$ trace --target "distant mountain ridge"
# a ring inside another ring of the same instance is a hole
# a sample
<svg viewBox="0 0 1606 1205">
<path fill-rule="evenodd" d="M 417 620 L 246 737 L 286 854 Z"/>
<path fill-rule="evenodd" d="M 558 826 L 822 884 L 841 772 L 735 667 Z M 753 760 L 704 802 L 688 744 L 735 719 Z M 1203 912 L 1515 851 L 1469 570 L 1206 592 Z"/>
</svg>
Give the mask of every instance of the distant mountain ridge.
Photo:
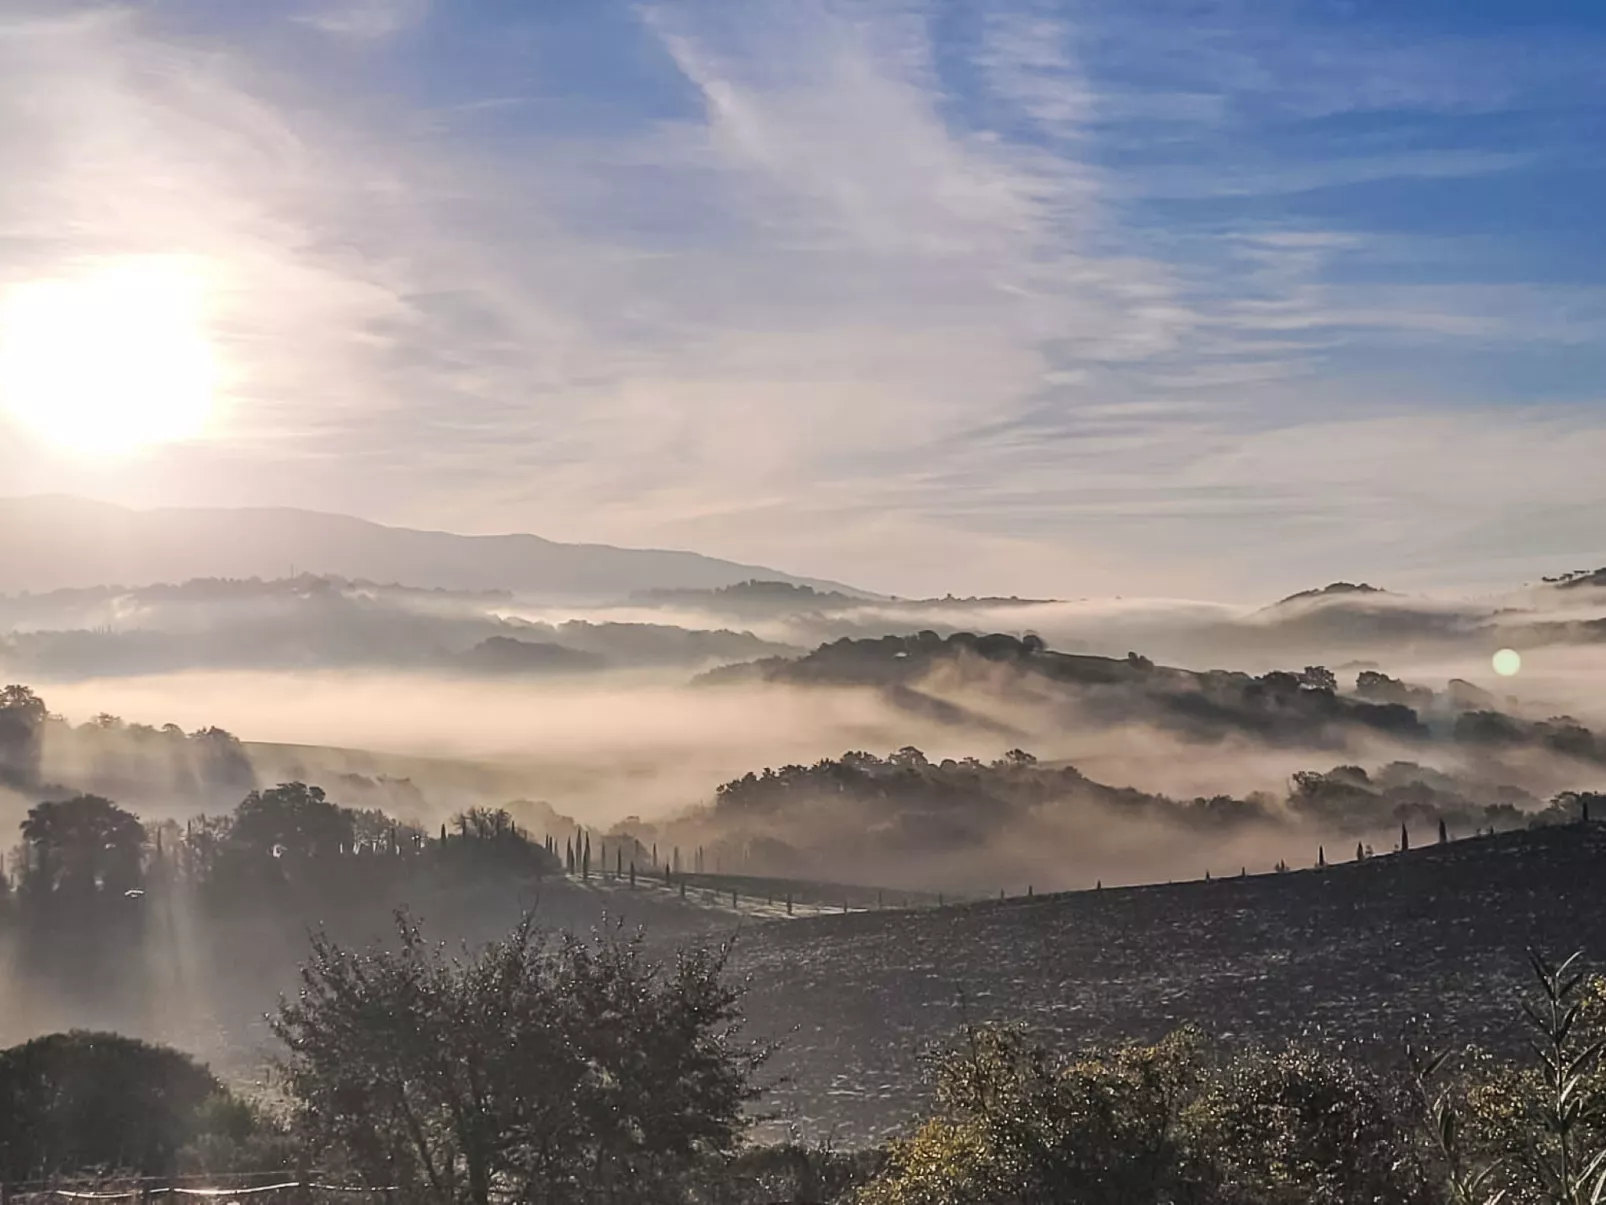
<svg viewBox="0 0 1606 1205">
<path fill-rule="evenodd" d="M 612 600 L 650 589 L 716 589 L 760 577 L 828 591 L 851 591 L 840 583 L 797 576 L 684 551 L 627 549 L 604 545 L 566 544 L 527 534 L 475 536 L 392 527 L 349 516 L 288 508 L 176 508 L 139 510 L 68 496 L 0 497 L 0 592 L 39 592 L 113 584 L 134 587 L 199 578 L 282 578 L 288 570 L 452 590 L 504 590 L 557 597 Z"/>
</svg>

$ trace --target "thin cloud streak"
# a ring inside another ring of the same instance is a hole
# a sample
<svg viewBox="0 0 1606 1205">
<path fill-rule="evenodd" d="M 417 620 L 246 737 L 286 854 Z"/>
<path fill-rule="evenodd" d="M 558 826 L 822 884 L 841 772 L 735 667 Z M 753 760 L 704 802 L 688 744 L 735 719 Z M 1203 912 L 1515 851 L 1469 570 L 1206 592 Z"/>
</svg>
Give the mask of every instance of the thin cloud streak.
<svg viewBox="0 0 1606 1205">
<path fill-rule="evenodd" d="M 1263 207 L 1305 190 L 1509 176 L 1539 169 L 1544 152 L 1484 147 L 1375 150 L 1316 165 L 1254 141 L 1251 113 L 1492 112 L 1549 87 L 1507 63 L 1483 93 L 1425 43 L 1383 57 L 1369 83 L 1337 53 L 1355 39 L 1313 27 L 1281 54 L 1264 28 L 1204 30 L 1191 63 L 1177 34 L 1091 9 L 996 5 L 956 33 L 941 11 L 895 3 L 661 3 L 622 23 L 658 97 L 610 126 L 562 123 L 563 104 L 504 104 L 510 94 L 378 95 L 296 67 L 296 37 L 319 39 L 327 56 L 383 54 L 391 34 L 464 17 L 403 0 L 301 11 L 268 50 L 121 9 L 0 24 L 0 154 L 41 167 L 0 194 L 0 287 L 93 259 L 146 250 L 205 262 L 231 385 L 215 440 L 126 468 L 97 490 L 134 502 L 297 503 L 476 532 L 522 526 L 553 538 L 686 547 L 901 592 L 1167 590 L 1242 598 L 1300 586 L 1329 559 L 1360 556 L 1349 523 L 1411 505 L 1419 523 L 1370 557 L 1384 576 L 1459 556 L 1461 532 L 1497 511 L 1589 500 L 1591 475 L 1552 471 L 1599 444 L 1606 429 L 1587 383 L 1544 413 L 1439 396 L 1421 383 L 1444 348 L 1583 347 L 1600 337 L 1606 292 L 1534 281 L 1457 284 L 1352 274 L 1382 236 Z M 96 472 L 43 454 L 15 438 L 0 448 L 0 468 L 22 489 L 96 481 Z M 1255 202 L 1225 219 L 1158 225 L 1148 205 L 1219 204 L 1226 195 Z M 1254 169 L 1213 175 L 1200 163 L 1225 138 Z M 1170 162 L 1162 139 L 1141 163 L 1127 149 L 1156 120 L 1175 131 Z M 1293 555 L 1275 552 L 1292 530 L 1281 514 L 1306 515 Z M 1583 522 L 1566 519 L 1561 542 L 1588 546 Z M 1115 79 L 1110 63 L 1166 67 Z M 1371 370 L 1378 350 L 1409 360 Z M 1471 463 L 1489 474 L 1465 489 Z"/>
</svg>

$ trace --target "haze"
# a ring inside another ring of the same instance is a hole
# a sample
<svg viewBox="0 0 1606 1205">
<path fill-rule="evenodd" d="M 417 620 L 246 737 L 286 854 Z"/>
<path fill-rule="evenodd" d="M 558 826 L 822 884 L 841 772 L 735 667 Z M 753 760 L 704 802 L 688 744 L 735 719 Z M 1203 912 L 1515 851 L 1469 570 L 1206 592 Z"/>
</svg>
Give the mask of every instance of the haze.
<svg viewBox="0 0 1606 1205">
<path fill-rule="evenodd" d="M 1555 1149 L 1606 1168 L 1606 1029 L 1591 1004 L 1539 1043 L 1595 1094 L 1576 1116 L 1499 1059 L 1490 1007 L 1532 947 L 1606 958 L 1597 890 L 1606 866 L 1606 474 L 1605 9 L 1585 4 L 1010 0 L 546 0 L 0 0 L 0 1041 L 0 1201 L 80 1186 L 102 1196 L 281 1189 L 457 1205 L 639 1197 L 643 1204 L 1242 1200 L 1583 1200 L 1510 1171 Z M 1466 1058 L 1452 1086 L 1405 1081 L 1356 1045 L 1431 1015 Z M 1552 1024 L 1602 983 L 1539 970 Z M 1084 1134 L 1092 1116 L 1165 1140 L 1163 1154 Z M 929 1099 L 920 1061 L 951 1042 L 960 1077 Z M 772 1097 L 794 1102 L 784 1149 L 761 1143 Z M 1178 1164 L 1129 1191 L 1110 1188 L 1162 1156 Z M 785 1088 L 750 1079 L 773 1041 Z M 1016 1184 L 1028 1148 L 1053 1174 Z"/>
</svg>

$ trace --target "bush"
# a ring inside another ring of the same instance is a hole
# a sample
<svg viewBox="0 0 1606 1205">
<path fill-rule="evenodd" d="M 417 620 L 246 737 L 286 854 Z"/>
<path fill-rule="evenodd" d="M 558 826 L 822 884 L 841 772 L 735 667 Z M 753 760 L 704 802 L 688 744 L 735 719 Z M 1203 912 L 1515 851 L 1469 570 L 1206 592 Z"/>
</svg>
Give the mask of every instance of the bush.
<svg viewBox="0 0 1606 1205">
<path fill-rule="evenodd" d="M 178 1051 L 114 1034 L 76 1031 L 42 1037 L 0 1053 L 0 1179 L 14 1182 L 95 1171 L 159 1176 L 174 1174 L 182 1149 L 212 1136 L 243 1142 L 254 1128 L 254 1119 L 203 1066 Z"/>
</svg>

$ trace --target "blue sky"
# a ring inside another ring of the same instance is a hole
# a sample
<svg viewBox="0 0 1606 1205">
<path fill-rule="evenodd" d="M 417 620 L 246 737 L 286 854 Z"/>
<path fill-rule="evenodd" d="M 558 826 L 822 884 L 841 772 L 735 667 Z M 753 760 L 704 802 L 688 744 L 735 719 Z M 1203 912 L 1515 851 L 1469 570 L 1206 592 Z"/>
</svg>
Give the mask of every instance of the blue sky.
<svg viewBox="0 0 1606 1205">
<path fill-rule="evenodd" d="M 1606 560 L 1606 249 L 1603 245 L 1606 8 L 1594 3 L 1124 1 L 1120 4 L 790 0 L 630 5 L 606 0 L 349 0 L 285 3 L 183 0 L 121 6 L 0 1 L 0 288 L 126 256 L 162 256 L 198 266 L 226 386 L 205 437 L 108 460 L 50 448 L 0 416 L 4 491 L 74 490 L 135 504 L 292 504 L 462 531 L 532 530 L 553 538 L 689 548 L 894 591 L 1182 595 L 1249 601 L 1341 577 L 1416 589 L 1475 590 Z"/>
</svg>

